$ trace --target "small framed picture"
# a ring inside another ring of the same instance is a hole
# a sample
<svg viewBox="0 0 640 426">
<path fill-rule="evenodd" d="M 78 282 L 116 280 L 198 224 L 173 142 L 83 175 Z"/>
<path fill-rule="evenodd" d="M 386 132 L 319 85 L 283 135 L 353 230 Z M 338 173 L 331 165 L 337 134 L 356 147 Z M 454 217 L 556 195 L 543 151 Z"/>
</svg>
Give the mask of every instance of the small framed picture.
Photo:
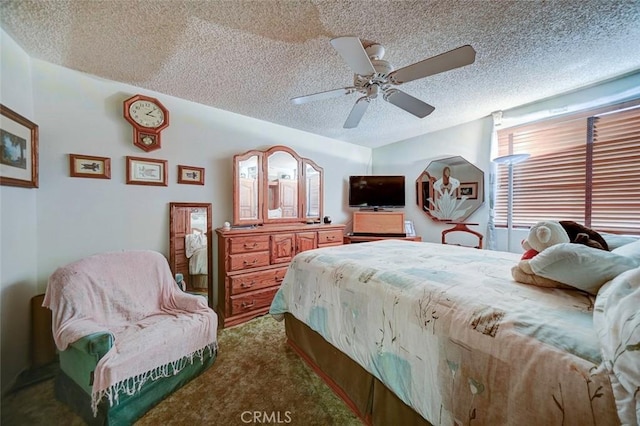
<svg viewBox="0 0 640 426">
<path fill-rule="evenodd" d="M 204 168 L 181 165 L 178 165 L 178 183 L 187 184 L 204 185 L 204 176 L 205 170 Z"/>
<path fill-rule="evenodd" d="M 469 199 L 478 199 L 478 182 L 472 182 L 470 183 L 460 183 L 460 185 L 457 189 L 457 198 L 460 199 L 465 196 Z"/>
<path fill-rule="evenodd" d="M 127 173 L 126 182 L 128 184 L 164 186 L 168 186 L 167 173 L 167 160 L 145 158 L 126 156 L 126 175 Z"/>
<path fill-rule="evenodd" d="M 406 236 L 416 236 L 416 234 L 413 222 L 410 220 L 405 220 L 405 232 Z"/>
<path fill-rule="evenodd" d="M 70 177 L 77 177 L 107 179 L 111 179 L 111 169 L 110 158 L 75 154 L 69 154 L 70 170 Z"/>
<path fill-rule="evenodd" d="M 31 188 L 38 188 L 38 126 L 23 116 L 0 104 L 0 185 L 4 185 Z"/>
</svg>

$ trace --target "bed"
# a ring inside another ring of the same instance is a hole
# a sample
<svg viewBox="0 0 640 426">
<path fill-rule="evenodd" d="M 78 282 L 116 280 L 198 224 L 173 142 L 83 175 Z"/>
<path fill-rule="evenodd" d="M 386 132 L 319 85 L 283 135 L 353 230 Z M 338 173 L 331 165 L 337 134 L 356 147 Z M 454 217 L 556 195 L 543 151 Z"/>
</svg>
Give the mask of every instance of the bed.
<svg viewBox="0 0 640 426">
<path fill-rule="evenodd" d="M 388 240 L 318 249 L 298 254 L 293 260 L 269 311 L 277 319 L 284 319 L 289 343 L 339 394 L 367 424 L 406 424 L 541 425 L 608 425 L 637 423 L 640 406 L 640 314 L 640 268 L 630 270 L 604 285 L 597 297 L 580 291 L 541 288 L 517 283 L 511 277 L 510 269 L 521 257 L 517 254 L 429 243 Z"/>
</svg>

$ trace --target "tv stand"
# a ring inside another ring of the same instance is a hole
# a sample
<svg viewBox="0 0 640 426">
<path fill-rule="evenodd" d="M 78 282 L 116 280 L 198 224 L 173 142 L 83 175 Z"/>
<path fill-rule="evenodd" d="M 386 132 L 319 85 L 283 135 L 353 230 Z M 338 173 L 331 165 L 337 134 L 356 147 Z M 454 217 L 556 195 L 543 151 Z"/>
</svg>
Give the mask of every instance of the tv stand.
<svg viewBox="0 0 640 426">
<path fill-rule="evenodd" d="M 396 235 L 405 233 L 404 212 L 376 211 L 359 211 L 353 213 L 353 231 L 354 235 L 363 234 L 377 235 L 392 234 Z"/>
</svg>

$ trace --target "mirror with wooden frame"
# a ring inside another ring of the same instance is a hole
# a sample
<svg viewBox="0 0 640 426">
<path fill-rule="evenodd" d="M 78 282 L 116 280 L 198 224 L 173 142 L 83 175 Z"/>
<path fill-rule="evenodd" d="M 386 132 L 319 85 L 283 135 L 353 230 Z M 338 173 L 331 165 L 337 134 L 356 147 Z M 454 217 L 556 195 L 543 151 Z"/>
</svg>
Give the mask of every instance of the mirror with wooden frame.
<svg viewBox="0 0 640 426">
<path fill-rule="evenodd" d="M 212 233 L 212 210 L 211 203 L 185 203 L 171 202 L 170 207 L 170 254 L 169 264 L 178 284 L 188 293 L 204 295 L 207 299 L 209 306 L 213 307 L 213 268 L 211 259 L 212 249 L 211 245 Z M 182 281 L 178 275 L 181 274 Z"/>
<path fill-rule="evenodd" d="M 417 203 L 421 210 L 433 220 L 463 222 L 484 203 L 484 172 L 461 156 L 455 156 L 432 161 L 428 165 L 416 180 L 416 195 Z"/>
<path fill-rule="evenodd" d="M 274 146 L 264 151 L 254 150 L 234 156 L 234 211 L 233 222 L 234 226 L 304 222 L 319 222 L 322 216 L 323 180 L 323 169 L 309 159 L 301 157 L 293 150 L 284 146 Z"/>
</svg>

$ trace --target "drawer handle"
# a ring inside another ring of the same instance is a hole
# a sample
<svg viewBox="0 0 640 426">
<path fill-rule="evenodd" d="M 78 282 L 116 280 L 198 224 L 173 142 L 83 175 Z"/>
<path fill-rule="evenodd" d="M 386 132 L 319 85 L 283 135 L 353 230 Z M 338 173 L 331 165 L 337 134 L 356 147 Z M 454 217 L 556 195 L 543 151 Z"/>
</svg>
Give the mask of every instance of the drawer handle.
<svg viewBox="0 0 640 426">
<path fill-rule="evenodd" d="M 279 283 L 283 281 L 284 277 L 277 277 L 276 275 L 275 280 L 278 284 Z"/>
<path fill-rule="evenodd" d="M 255 281 L 253 281 L 249 283 L 248 284 L 244 282 L 241 283 L 241 288 L 250 288 L 254 286 L 255 285 Z"/>
<path fill-rule="evenodd" d="M 335 238 L 335 236 L 331 235 L 333 236 L 328 236 L 327 239 L 330 240 L 334 240 Z"/>
<path fill-rule="evenodd" d="M 251 265 L 255 265 L 257 263 L 258 259 L 252 259 L 254 260 L 250 262 L 245 260 L 244 262 L 243 260 L 243 265 L 246 266 Z"/>
<path fill-rule="evenodd" d="M 247 249 L 252 248 L 256 248 L 258 245 L 255 241 L 252 245 L 247 243 L 244 244 L 244 248 Z"/>
<path fill-rule="evenodd" d="M 242 308 L 249 308 L 254 306 L 255 305 L 255 301 L 254 299 L 251 303 L 243 302 L 242 301 L 242 305 L 241 303 Z"/>
</svg>

